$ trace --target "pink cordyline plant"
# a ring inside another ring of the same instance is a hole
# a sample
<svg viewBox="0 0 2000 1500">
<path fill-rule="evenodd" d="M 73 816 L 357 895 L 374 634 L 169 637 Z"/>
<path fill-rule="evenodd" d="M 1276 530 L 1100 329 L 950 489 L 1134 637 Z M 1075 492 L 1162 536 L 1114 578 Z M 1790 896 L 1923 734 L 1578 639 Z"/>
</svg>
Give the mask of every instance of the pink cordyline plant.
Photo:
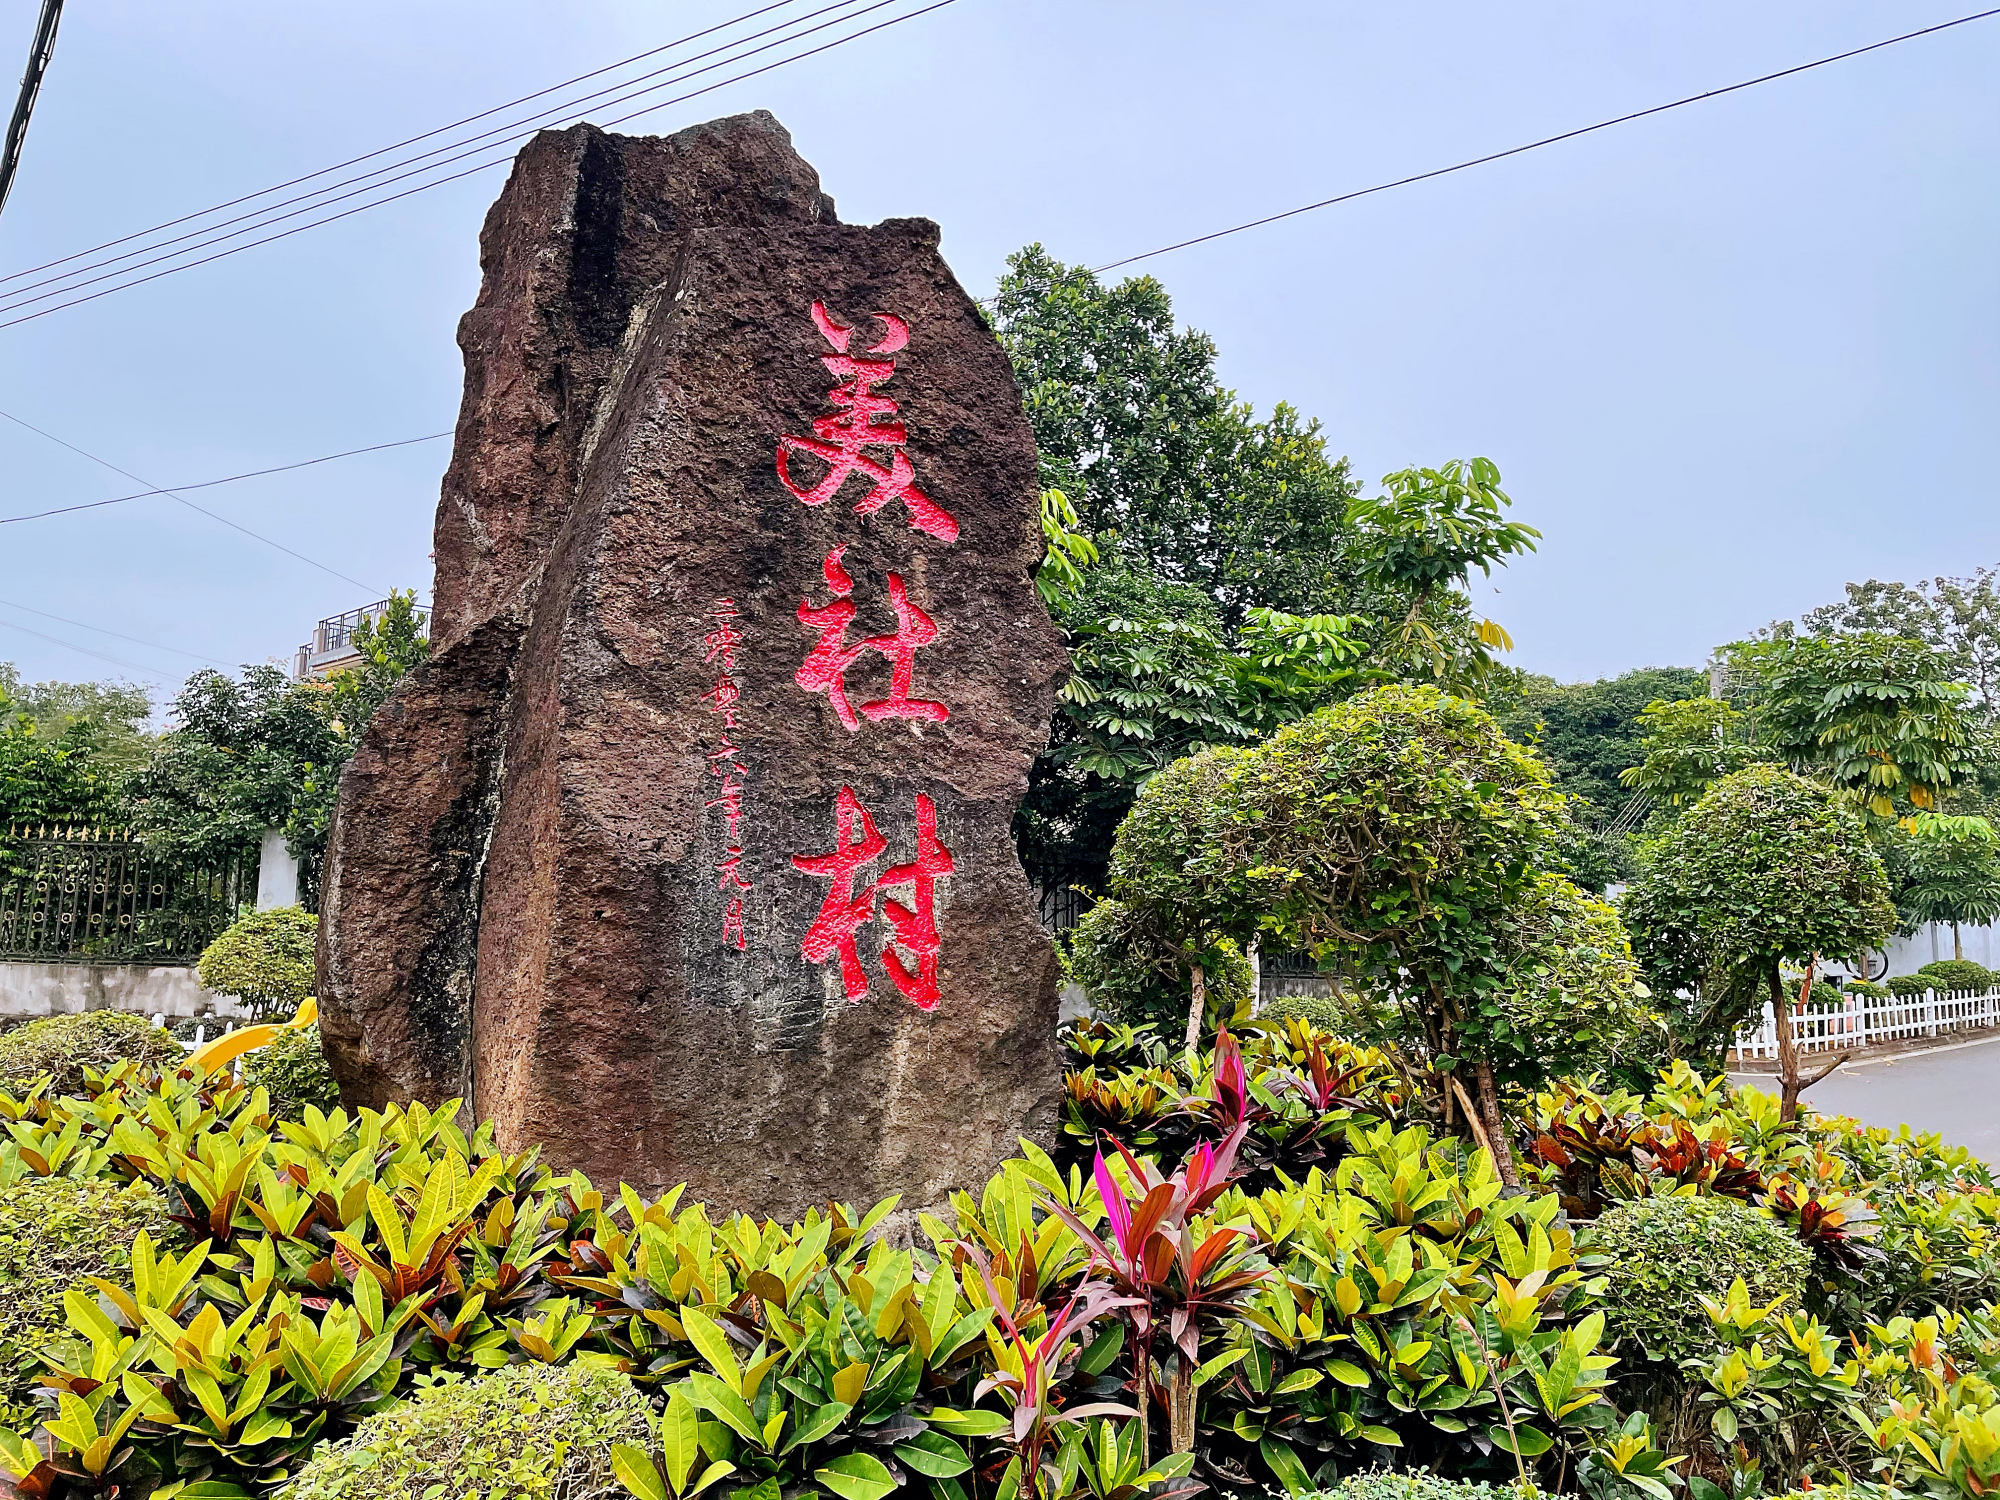
<svg viewBox="0 0 2000 1500">
<path fill-rule="evenodd" d="M 1091 1267 L 1120 1298 L 1120 1313 L 1132 1334 L 1135 1391 L 1144 1435 L 1147 1409 L 1156 1395 L 1168 1407 L 1174 1452 L 1191 1451 L 1194 1435 L 1193 1380 L 1203 1328 L 1230 1317 L 1261 1280 L 1265 1268 L 1239 1230 L 1213 1226 L 1202 1236 L 1196 1222 L 1238 1178 L 1237 1156 L 1250 1124 L 1239 1122 L 1219 1144 L 1202 1143 L 1170 1178 L 1113 1140 L 1139 1193 L 1137 1204 L 1129 1200 L 1100 1150 L 1092 1168 L 1112 1236 L 1108 1243 L 1063 1203 L 1045 1196 L 1046 1206 L 1077 1234 L 1089 1254 Z M 1164 1326 L 1172 1375 L 1165 1388 L 1153 1376 L 1154 1337 Z M 1241 1088 L 1241 1056 L 1236 1059 L 1236 1088 Z"/>
<path fill-rule="evenodd" d="M 1102 1281 L 1087 1280 L 1078 1286 L 1039 1339 L 1030 1339 L 1021 1330 L 992 1280 L 988 1258 L 974 1245 L 963 1245 L 979 1273 L 1004 1336 L 998 1368 L 975 1387 L 974 1402 L 998 1390 L 1014 1407 L 1007 1440 L 1020 1461 L 1022 1488 L 1032 1496 L 1045 1467 L 1042 1457 L 1062 1423 L 1083 1423 L 1096 1416 L 1134 1417 L 1134 1408 L 1111 1401 L 1058 1408 L 1062 1371 L 1079 1333 L 1099 1318 L 1130 1303 Z"/>
</svg>

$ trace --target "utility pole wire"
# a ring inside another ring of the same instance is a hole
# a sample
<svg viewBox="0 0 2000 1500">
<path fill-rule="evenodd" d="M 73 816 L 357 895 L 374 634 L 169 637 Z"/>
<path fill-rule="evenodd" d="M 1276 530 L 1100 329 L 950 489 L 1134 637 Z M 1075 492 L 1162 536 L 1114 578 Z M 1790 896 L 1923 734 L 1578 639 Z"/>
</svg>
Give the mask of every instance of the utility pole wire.
<svg viewBox="0 0 2000 1500">
<path fill-rule="evenodd" d="M 407 147 L 580 82 L 645 59 L 800 0 L 777 0 L 770 4 L 616 62 L 398 142 L 288 180 L 79 251 L 56 260 L 0 276 L 0 285 L 215 213 Z"/>
<path fill-rule="evenodd" d="M 0 210 L 4 210 L 17 170 L 30 118 L 53 53 L 63 0 L 43 0 L 35 36 L 5 140 L 4 155 L 0 155 Z"/>
<path fill-rule="evenodd" d="M 49 306 L 0 323 L 0 328 L 13 327 L 70 307 L 76 306 L 174 274 L 195 268 L 259 246 L 277 241 L 399 200 L 510 163 L 516 154 L 514 148 L 510 145 L 503 148 L 500 155 L 456 172 L 344 210 L 273 234 L 222 250 L 198 259 L 171 266 L 134 279 Z M 776 60 L 675 97 L 657 102 L 607 121 L 607 125 L 621 123 L 715 91 L 734 83 L 746 80 L 847 44 L 878 31 L 915 19 L 952 4 L 956 0 L 935 0 L 932 4 L 905 13 L 809 49 Z M 187 254 L 223 239 L 234 238 L 236 233 L 252 232 L 265 225 L 255 225 L 252 229 L 221 236 L 202 244 L 193 245 L 175 254 Z M 847 18 L 854 20 L 895 0 L 879 0 L 875 3 Z M 638 90 L 622 99 L 607 100 L 607 104 L 620 103 L 667 85 L 656 85 L 651 88 Z M 0 312 L 12 311 L 44 298 L 25 298 L 10 307 L 0 308 Z M 289 214 L 266 221 L 272 224 L 297 215 Z M 432 169 L 443 166 L 445 162 L 432 163 Z M 125 271 L 137 271 L 139 266 L 128 266 Z M 460 156 L 476 154 L 476 151 L 467 151 Z M 403 176 L 422 175 L 418 173 L 404 173 Z M 387 181 L 374 186 L 388 186 Z M 752 51 L 763 51 L 767 48 L 759 48 Z M 176 256 L 167 256 L 162 259 L 172 259 Z M 402 180 L 394 177 L 389 181 Z M 340 196 L 355 196 L 351 193 Z"/>
<path fill-rule="evenodd" d="M 12 601 L 0 599 L 0 606 L 23 611 L 55 622 L 80 628 L 150 649 L 183 656 L 227 670 L 230 665 L 212 657 L 159 643 L 131 637 L 86 622 L 76 621 Z M 10 623 L 0 619 L 0 624 Z"/>
<path fill-rule="evenodd" d="M 1791 76 L 2000 14 L 2000 7 L 1979 12 L 1747 80 L 1627 114 L 1505 150 L 1326 199 L 1093 267 L 1093 275 L 1182 249 L 1381 192 L 1462 171 L 1623 124 Z"/>
<path fill-rule="evenodd" d="M 147 267 L 190 255 L 201 249 L 297 218 L 389 185 L 423 175 L 480 152 L 480 144 L 496 136 L 512 140 L 565 119 L 608 95 L 620 96 L 606 102 L 615 103 L 654 91 L 835 25 L 840 18 L 784 36 L 761 47 L 742 50 L 700 69 L 687 65 L 799 25 L 803 21 L 859 4 L 861 0 L 835 0 L 825 7 L 605 89 L 571 99 L 560 106 L 539 108 L 534 114 L 334 182 L 192 230 L 0 292 L 9 312 Z M 620 94 L 634 85 L 670 73 L 676 75 L 646 89 Z M 152 252 L 164 252 L 114 270 L 104 269 Z M 23 295 L 44 285 L 57 288 L 36 297 Z M 32 273 L 24 272 L 0 278 L 2 284 Z M 869 9 L 878 9 L 897 0 L 877 0 Z M 282 215 L 276 211 L 296 204 L 307 205 Z M 237 223 L 247 226 L 227 233 L 215 233 Z M 441 155 L 443 160 L 418 165 Z"/>
<path fill-rule="evenodd" d="M 314 466 L 344 458 L 428 442 L 453 436 L 453 432 L 446 431 L 413 438 L 372 445 L 296 462 L 166 489 L 152 488 L 131 494 L 16 516 L 0 517 L 0 526 L 101 508 L 159 495 L 178 497 L 181 493 Z"/>
<path fill-rule="evenodd" d="M 378 594 L 387 593 L 365 583 L 190 501 L 172 489 L 157 487 L 159 492 L 167 495 L 186 507 L 320 570 L 366 591 Z M 131 472 L 4 411 L 0 411 L 0 416 L 101 466 L 143 485 L 150 482 Z"/>
</svg>

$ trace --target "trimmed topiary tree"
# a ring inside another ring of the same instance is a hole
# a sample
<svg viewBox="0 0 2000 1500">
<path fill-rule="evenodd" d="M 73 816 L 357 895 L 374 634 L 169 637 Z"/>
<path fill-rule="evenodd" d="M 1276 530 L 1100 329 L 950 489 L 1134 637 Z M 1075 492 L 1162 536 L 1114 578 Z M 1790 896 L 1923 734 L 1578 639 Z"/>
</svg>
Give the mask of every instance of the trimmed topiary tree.
<svg viewBox="0 0 2000 1500">
<path fill-rule="evenodd" d="M 1783 1296 L 1794 1309 L 1803 1296 L 1812 1256 L 1794 1235 L 1763 1212 L 1730 1197 L 1650 1196 L 1619 1203 L 1602 1213 L 1587 1230 L 1579 1248 L 1584 1255 L 1605 1257 L 1599 1269 L 1608 1279 L 1602 1305 L 1608 1334 L 1619 1344 L 1670 1365 L 1707 1352 L 1713 1344 L 1711 1324 L 1699 1298 L 1722 1302 L 1734 1280 L 1743 1279 L 1753 1304 L 1761 1306 Z"/>
<path fill-rule="evenodd" d="M 41 1416 L 29 1397 L 42 1366 L 37 1354 L 60 1338 L 70 1337 L 63 1306 L 63 1294 L 73 1286 L 88 1287 L 88 1276 L 125 1280 L 133 1240 L 143 1228 L 157 1240 L 172 1237 L 165 1202 L 150 1185 L 55 1177 L 26 1177 L 0 1189 L 0 1428 L 30 1429 Z"/>
<path fill-rule="evenodd" d="M 317 917 L 297 907 L 280 907 L 252 913 L 230 926 L 202 954 L 197 967 L 202 983 L 212 991 L 238 999 L 258 1018 L 289 1016 L 313 993 L 315 982 L 315 952 Z"/>
<path fill-rule="evenodd" d="M 1952 959 L 1936 961 L 1922 966 L 1916 976 L 1927 981 L 1931 987 L 1940 991 L 1983 991 L 1994 984 L 1994 973 L 1982 965 L 1970 960 Z"/>
<path fill-rule="evenodd" d="M 1883 867 L 1859 820 L 1827 787 L 1775 766 L 1756 766 L 1729 776 L 1708 791 L 1670 832 L 1648 849 L 1625 916 L 1655 954 L 1671 957 L 1669 983 L 1691 970 L 1700 973 L 1706 1009 L 1695 1029 L 1723 1048 L 1766 993 L 1776 1021 L 1784 1121 L 1796 1117 L 1798 1096 L 1845 1058 L 1807 1080 L 1800 1077 L 1790 1003 L 1781 981 L 1781 964 L 1816 967 L 1820 956 L 1869 952 L 1887 938 L 1897 924 Z"/>
<path fill-rule="evenodd" d="M 187 1056 L 184 1048 L 167 1032 L 140 1016 L 102 1010 L 42 1018 L 0 1035 L 0 1086 L 21 1091 L 44 1073 L 52 1075 L 51 1092 L 56 1095 L 82 1093 L 86 1082 L 86 1070 L 101 1071 L 127 1059 L 155 1067 L 177 1065 Z"/>
<path fill-rule="evenodd" d="M 1229 870 L 1237 888 L 1224 890 L 1288 945 L 1338 960 L 1343 985 L 1400 1010 L 1440 1083 L 1447 1120 L 1456 1102 L 1510 1187 L 1518 1184 L 1495 1084 L 1495 1057 L 1518 1055 L 1500 1005 L 1519 955 L 1504 935 L 1509 915 L 1535 885 L 1537 861 L 1551 848 L 1563 809 L 1548 772 L 1531 753 L 1505 738 L 1485 710 L 1431 688 L 1389 685 L 1289 725 L 1235 766 L 1208 824 L 1217 849 L 1201 856 L 1208 867 Z"/>
<path fill-rule="evenodd" d="M 1127 937 L 1121 945 L 1127 952 L 1148 948 L 1185 967 L 1190 981 L 1184 1044 L 1191 1052 L 1199 1046 L 1211 954 L 1225 943 L 1239 955 L 1256 928 L 1256 911 L 1246 903 L 1239 869 L 1227 858 L 1214 834 L 1215 820 L 1225 814 L 1232 775 L 1247 760 L 1248 752 L 1235 747 L 1218 747 L 1176 762 L 1149 779 L 1116 834 L 1109 870 L 1111 894 L 1124 908 Z"/>
<path fill-rule="evenodd" d="M 611 1445 L 650 1442 L 650 1409 L 640 1390 L 624 1374 L 588 1364 L 553 1366 L 533 1363 L 512 1366 L 472 1379 L 448 1378 L 365 1420 L 349 1439 L 319 1447 L 285 1493 L 289 1500 L 429 1500 L 442 1496 L 490 1495 L 519 1500 L 606 1500 L 626 1494 L 612 1471 Z"/>
<path fill-rule="evenodd" d="M 1185 1024 L 1192 984 L 1191 965 L 1199 964 L 1204 971 L 1206 1012 L 1232 1022 L 1250 1006 L 1252 974 L 1249 962 L 1229 939 L 1219 939 L 1208 948 L 1190 954 L 1158 939 L 1125 902 L 1106 897 L 1085 914 L 1071 934 L 1067 974 L 1089 994 L 1098 1015 L 1127 1024 L 1157 1023 L 1170 1030 Z"/>
</svg>

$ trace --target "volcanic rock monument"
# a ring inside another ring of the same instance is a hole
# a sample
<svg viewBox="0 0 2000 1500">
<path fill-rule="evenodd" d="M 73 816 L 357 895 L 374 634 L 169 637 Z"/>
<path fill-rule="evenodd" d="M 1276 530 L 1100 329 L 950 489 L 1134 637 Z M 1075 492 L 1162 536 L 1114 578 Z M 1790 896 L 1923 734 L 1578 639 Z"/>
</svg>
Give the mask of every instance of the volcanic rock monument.
<svg viewBox="0 0 2000 1500">
<path fill-rule="evenodd" d="M 1040 552 L 1035 452 L 1008 361 L 919 218 L 848 227 L 773 117 L 757 112 L 660 138 L 623 138 L 586 126 L 539 135 L 522 153 L 481 234 L 482 289 L 460 327 L 467 386 L 436 522 L 433 655 L 375 715 L 343 779 L 323 885 L 318 989 L 326 1048 L 350 1105 L 463 1097 L 511 1148 L 540 1143 L 551 1162 L 654 1189 L 679 1181 L 718 1206 L 789 1215 L 829 1199 L 936 1204 L 1055 1120 L 1056 966 L 1008 832 L 1066 660 L 1030 577 Z"/>
</svg>

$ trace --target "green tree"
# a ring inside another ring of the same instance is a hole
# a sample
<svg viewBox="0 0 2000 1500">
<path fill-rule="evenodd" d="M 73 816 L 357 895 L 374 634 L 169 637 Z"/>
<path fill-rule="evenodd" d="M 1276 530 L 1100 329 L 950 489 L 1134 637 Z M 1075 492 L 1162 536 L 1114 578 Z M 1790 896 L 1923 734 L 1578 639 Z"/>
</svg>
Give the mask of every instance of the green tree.
<svg viewBox="0 0 2000 1500">
<path fill-rule="evenodd" d="M 1619 773 L 1621 785 L 1646 793 L 1674 808 L 1695 802 L 1720 780 L 1767 757 L 1750 739 L 1751 720 L 1724 701 L 1703 696 L 1651 702 L 1637 716 L 1639 763 Z"/>
<path fill-rule="evenodd" d="M 10 830 L 48 825 L 102 825 L 120 822 L 122 768 L 104 752 L 108 726 L 95 718 L 82 715 L 39 719 L 26 710 L 38 704 L 47 712 L 48 696 L 13 696 L 19 685 L 9 663 L 0 666 L 0 764 L 0 874 L 8 870 L 6 851 Z M 41 684 L 42 691 L 66 685 Z"/>
<path fill-rule="evenodd" d="M 1544 765 L 1504 736 L 1484 710 L 1429 686 L 1382 686 L 1290 725 L 1232 765 L 1228 785 L 1214 796 L 1200 831 L 1209 842 L 1196 856 L 1211 885 L 1201 895 L 1237 913 L 1250 912 L 1281 941 L 1319 954 L 1363 998 L 1399 1009 L 1438 1081 L 1447 1119 L 1456 1100 L 1509 1183 L 1518 1180 L 1499 1107 L 1495 1064 L 1515 1054 L 1502 1004 L 1520 956 L 1502 930 L 1538 877 L 1541 861 L 1553 845 L 1563 806 Z"/>
<path fill-rule="evenodd" d="M 1205 594 L 1225 628 L 1234 628 L 1258 605 L 1301 614 L 1361 609 L 1362 574 L 1349 554 L 1348 504 L 1357 492 L 1344 459 L 1329 459 L 1318 425 L 1283 404 L 1262 422 L 1216 380 L 1216 346 L 1204 333 L 1175 328 L 1170 297 L 1156 280 L 1139 276 L 1108 287 L 1083 267 L 1063 265 L 1035 244 L 1011 256 L 993 307 L 996 331 L 1014 366 L 1042 461 L 1043 484 L 1073 501 L 1084 531 L 1101 545 L 1114 541 L 1126 565 Z"/>
<path fill-rule="evenodd" d="M 1731 673 L 1749 686 L 1758 740 L 1793 769 L 1822 777 L 1843 797 L 1878 819 L 1893 818 L 1900 804 L 1919 810 L 1929 809 L 1977 770 L 1977 726 L 1966 710 L 1967 686 L 1955 678 L 1949 657 L 1919 640 L 1864 632 L 1821 637 L 1795 637 L 1737 644 L 1724 650 Z"/>
<path fill-rule="evenodd" d="M 173 725 L 149 764 L 129 784 L 134 826 L 166 854 L 209 860 L 255 845 L 268 827 L 282 830 L 299 865 L 302 901 L 313 905 L 340 776 L 369 718 L 401 678 L 427 656 L 426 617 L 414 608 L 414 593 L 398 593 L 381 619 L 364 623 L 353 638 L 363 660 L 328 680 L 294 683 L 275 667 L 247 667 L 238 680 L 210 670 L 191 677 L 173 703 Z"/>
<path fill-rule="evenodd" d="M 1244 899 L 1244 885 L 1235 866 L 1221 855 L 1215 820 L 1225 815 L 1231 773 L 1249 753 L 1234 747 L 1219 747 L 1178 761 L 1148 780 L 1118 830 L 1109 868 L 1109 889 L 1130 919 L 1123 939 L 1127 948 L 1150 946 L 1187 971 L 1191 980 L 1184 1041 L 1190 1053 L 1199 1047 L 1212 951 L 1225 946 L 1238 952 L 1256 930 L 1257 913 Z"/>
<path fill-rule="evenodd" d="M 1707 693 L 1707 675 L 1691 668 L 1637 668 L 1610 679 L 1570 684 L 1514 672 L 1497 673 L 1486 694 L 1488 707 L 1507 736 L 1531 747 L 1550 768 L 1560 789 L 1583 800 L 1599 828 L 1616 817 L 1633 794 L 1620 781 L 1620 773 L 1642 760 L 1640 715 L 1650 704 L 1695 698 Z"/>
<path fill-rule="evenodd" d="M 1883 867 L 1859 820 L 1832 789 L 1776 766 L 1758 765 L 1735 773 L 1715 785 L 1652 848 L 1622 910 L 1658 992 L 1698 982 L 1694 1034 L 1717 1053 L 1753 1012 L 1761 992 L 1769 997 L 1779 1045 L 1783 1119 L 1794 1118 L 1799 1095 L 1826 1073 L 1801 1079 L 1790 1004 L 1781 987 L 1781 964 L 1814 965 L 1821 955 L 1851 955 L 1875 948 L 1896 928 Z"/>
<path fill-rule="evenodd" d="M 43 738 L 59 741 L 74 724 L 88 724 L 94 729 L 95 756 L 99 765 L 113 773 L 135 771 L 150 755 L 154 740 L 147 727 L 154 708 L 150 689 L 132 683 L 48 681 L 30 684 L 22 683 L 12 663 L 0 663 L 0 722 L 12 715 L 32 720 Z"/>
<path fill-rule="evenodd" d="M 1960 924 L 1983 925 L 2000 918 L 2000 833 L 1983 817 L 1925 813 L 1913 818 L 1896 905 L 1906 931 L 1913 931 L 1929 923 L 1947 923 L 1952 927 L 1954 959 L 1964 959 Z"/>
<path fill-rule="evenodd" d="M 1914 585 L 1873 580 L 1845 585 L 1845 600 L 1807 612 L 1799 623 L 1812 635 L 1872 633 L 1920 640 L 1947 657 L 1953 677 L 1970 685 L 1974 702 L 1989 712 L 2000 707 L 2000 570 L 1982 566 L 1966 577 L 1937 577 Z"/>
<path fill-rule="evenodd" d="M 1500 488 L 1501 473 L 1491 459 L 1452 460 L 1439 468 L 1411 468 L 1383 477 L 1383 496 L 1355 500 L 1348 517 L 1358 530 L 1367 576 L 1379 586 L 1408 601 L 1400 622 L 1386 622 L 1382 634 L 1384 653 L 1410 675 L 1456 689 L 1478 684 L 1495 666 L 1494 649 L 1511 649 L 1511 640 L 1494 621 L 1475 620 L 1469 636 L 1441 629 L 1432 611 L 1449 600 L 1467 604 L 1470 571 L 1476 567 L 1486 576 L 1508 557 L 1533 550 L 1539 531 L 1504 517 L 1512 501 Z"/>
</svg>

